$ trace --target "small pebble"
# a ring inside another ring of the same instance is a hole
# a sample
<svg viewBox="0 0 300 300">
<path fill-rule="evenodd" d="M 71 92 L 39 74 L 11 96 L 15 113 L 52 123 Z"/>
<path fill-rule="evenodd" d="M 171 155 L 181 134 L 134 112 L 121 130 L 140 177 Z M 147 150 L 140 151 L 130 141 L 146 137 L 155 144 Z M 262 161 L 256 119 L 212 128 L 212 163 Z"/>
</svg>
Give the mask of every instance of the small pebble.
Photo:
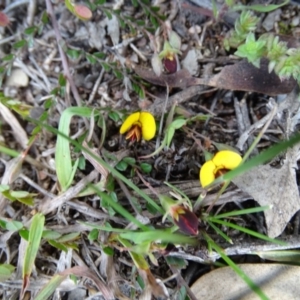
<svg viewBox="0 0 300 300">
<path fill-rule="evenodd" d="M 27 87 L 29 82 L 29 78 L 25 72 L 21 69 L 17 68 L 19 69 L 13 69 L 10 76 L 8 77 L 7 77 L 5 85 L 8 87 Z"/>
</svg>

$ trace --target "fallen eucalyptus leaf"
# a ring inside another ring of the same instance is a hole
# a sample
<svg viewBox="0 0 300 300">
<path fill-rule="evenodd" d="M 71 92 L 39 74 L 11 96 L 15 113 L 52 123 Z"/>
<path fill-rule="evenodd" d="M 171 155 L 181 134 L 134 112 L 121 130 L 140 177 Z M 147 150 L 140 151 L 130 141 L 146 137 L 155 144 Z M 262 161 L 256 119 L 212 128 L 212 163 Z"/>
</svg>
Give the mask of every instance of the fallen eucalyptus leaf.
<svg viewBox="0 0 300 300">
<path fill-rule="evenodd" d="M 296 85 L 296 81 L 292 78 L 281 81 L 279 77 L 273 72 L 269 73 L 268 70 L 268 59 L 262 59 L 260 64 L 260 68 L 257 68 L 245 60 L 239 62 L 232 65 L 225 66 L 218 74 L 210 78 L 206 83 L 207 85 L 216 87 L 224 89 L 244 91 L 263 93 L 268 95 L 272 95 L 285 94 L 290 93 Z"/>
<path fill-rule="evenodd" d="M 199 85 L 205 85 L 215 87 L 221 89 L 256 92 L 274 96 L 280 94 L 286 94 L 291 92 L 296 85 L 296 81 L 293 78 L 282 80 L 273 72 L 269 73 L 268 70 L 268 60 L 262 59 L 260 64 L 260 68 L 257 68 L 245 60 L 238 62 L 233 65 L 224 66 L 221 72 L 209 78 L 200 78 L 192 77 L 188 70 L 183 69 L 171 74 L 162 74 L 158 77 L 153 70 L 132 64 L 131 66 L 137 74 L 145 80 L 153 84 L 161 86 L 177 87 L 180 88 L 185 89 L 190 86 Z"/>
<path fill-rule="evenodd" d="M 282 167 L 278 169 L 267 165 L 261 165 L 237 177 L 233 181 L 240 189 L 252 196 L 254 200 L 258 202 L 261 206 L 270 205 L 273 207 L 269 210 L 264 211 L 266 221 L 268 236 L 273 238 L 278 236 L 281 234 L 292 217 L 300 208 L 299 194 L 295 172 L 295 164 L 298 146 L 288 150 L 287 152 L 285 161 Z"/>
<path fill-rule="evenodd" d="M 299 299 L 300 289 L 299 281 L 300 279 L 300 270 L 298 266 L 291 266 L 280 264 L 267 264 L 246 264 L 238 265 L 263 291 L 269 299 L 285 299 L 294 300 Z M 229 267 L 224 267 L 212 271 L 198 279 L 191 288 L 192 291 L 195 295 L 196 299 L 215 300 L 221 299 L 224 300 L 234 299 L 245 300 L 258 300 L 259 298 L 237 274 Z"/>
</svg>

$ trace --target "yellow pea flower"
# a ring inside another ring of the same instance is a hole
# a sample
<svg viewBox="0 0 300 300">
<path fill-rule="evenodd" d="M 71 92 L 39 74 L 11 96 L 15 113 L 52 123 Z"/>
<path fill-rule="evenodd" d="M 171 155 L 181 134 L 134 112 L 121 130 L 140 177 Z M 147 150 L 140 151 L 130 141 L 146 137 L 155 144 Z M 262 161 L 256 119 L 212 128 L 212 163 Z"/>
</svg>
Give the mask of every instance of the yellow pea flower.
<svg viewBox="0 0 300 300">
<path fill-rule="evenodd" d="M 151 113 L 147 112 L 135 112 L 127 117 L 126 119 L 123 123 L 120 129 L 120 134 L 123 134 L 127 132 L 126 137 L 126 139 L 130 139 L 132 141 L 140 141 L 141 137 L 145 140 L 147 141 L 152 139 L 155 135 L 156 129 L 156 125 L 154 117 Z"/>
<path fill-rule="evenodd" d="M 212 183 L 217 177 L 225 173 L 226 171 L 231 170 L 237 167 L 238 167 L 242 160 L 242 158 L 238 153 L 228 150 L 223 150 L 218 152 L 217 152 L 215 156 L 210 160 L 204 163 L 200 170 L 200 182 L 203 188 L 204 187 L 205 187 Z"/>
</svg>

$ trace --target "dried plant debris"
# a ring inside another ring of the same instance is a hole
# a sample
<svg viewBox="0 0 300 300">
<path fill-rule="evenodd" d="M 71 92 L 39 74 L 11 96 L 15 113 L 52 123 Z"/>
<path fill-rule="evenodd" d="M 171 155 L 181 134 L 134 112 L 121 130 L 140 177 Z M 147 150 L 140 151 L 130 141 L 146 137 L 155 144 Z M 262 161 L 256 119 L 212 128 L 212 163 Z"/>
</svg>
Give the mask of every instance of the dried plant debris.
<svg viewBox="0 0 300 300">
<path fill-rule="evenodd" d="M 290 299 L 296 300 L 300 291 L 298 282 L 300 274 L 298 266 L 289 266 L 282 264 L 251 264 L 240 264 L 239 267 L 249 276 L 254 279 L 254 281 L 263 291 L 269 299 Z M 228 300 L 231 299 L 241 299 L 254 300 L 259 298 L 239 277 L 229 266 L 224 268 L 220 268 L 205 275 L 195 282 L 192 287 L 192 291 L 194 292 L 197 299 L 201 299 L 204 297 L 209 300 L 220 299 Z M 212 282 L 216 282 L 219 284 L 212 284 Z"/>
<path fill-rule="evenodd" d="M 297 58 L 300 8 L 277 6 L 274 13 L 242 13 L 225 5 L 253 5 L 255 1 L 218 1 L 214 11 L 213 1 L 166 1 L 162 0 L 96 1 L 10 1 L 0 4 L 0 96 L 0 299 L 20 297 L 39 299 L 136 299 L 198 299 L 198 290 L 189 288 L 188 267 L 192 267 L 202 273 L 211 271 L 206 262 L 216 262 L 223 253 L 238 260 L 255 248 L 263 258 L 271 243 L 257 246 L 257 240 L 248 234 L 233 231 L 219 224 L 216 231 L 209 225 L 207 207 L 212 205 L 212 212 L 231 213 L 240 205 L 261 206 L 269 205 L 270 209 L 260 214 L 262 222 L 246 222 L 251 217 L 248 213 L 228 220 L 262 233 L 264 220 L 269 237 L 281 237 L 294 231 L 293 240 L 287 239 L 286 249 L 300 247 L 298 214 L 293 218 L 299 208 L 298 168 L 299 147 L 295 146 L 281 155 L 278 161 L 259 166 L 239 177 L 219 196 L 220 186 L 212 191 L 208 186 L 216 177 L 240 164 L 243 156 L 267 121 L 273 120 L 255 149 L 257 153 L 292 136 L 299 128 L 299 103 L 295 88 L 299 70 L 292 65 L 285 71 L 293 76 L 277 76 L 265 58 L 255 67 L 245 59 L 239 59 L 234 49 L 227 49 L 224 43 L 233 30 L 245 31 L 234 24 L 243 14 L 256 22 L 260 14 L 263 22 L 248 23 L 253 43 L 263 34 L 275 32 L 271 44 L 281 45 L 278 41 L 284 41 L 285 55 L 281 68 L 292 54 Z M 217 164 L 218 152 L 240 150 L 237 163 L 231 167 L 226 163 Z M 209 298 L 219 281 L 209 280 L 202 289 L 199 297 Z M 211 179 L 200 184 L 199 171 L 209 161 Z M 222 246 L 223 252 L 209 251 L 207 235 Z M 236 112 L 242 102 L 244 122 L 242 127 Z M 270 107 L 270 102 L 278 109 L 276 115 Z M 192 266 L 192 261 L 202 265 Z M 232 277 L 226 273 L 222 278 Z"/>
<path fill-rule="evenodd" d="M 300 208 L 298 185 L 296 181 L 295 166 L 296 157 L 298 156 L 299 146 L 287 151 L 286 156 L 284 160 L 283 165 L 278 168 L 274 168 L 269 165 L 258 166 L 233 180 L 234 183 L 242 190 L 252 196 L 255 201 L 262 206 L 270 206 L 271 209 L 264 211 L 268 235 L 273 238 L 279 236 L 283 231 L 294 215 Z"/>
</svg>

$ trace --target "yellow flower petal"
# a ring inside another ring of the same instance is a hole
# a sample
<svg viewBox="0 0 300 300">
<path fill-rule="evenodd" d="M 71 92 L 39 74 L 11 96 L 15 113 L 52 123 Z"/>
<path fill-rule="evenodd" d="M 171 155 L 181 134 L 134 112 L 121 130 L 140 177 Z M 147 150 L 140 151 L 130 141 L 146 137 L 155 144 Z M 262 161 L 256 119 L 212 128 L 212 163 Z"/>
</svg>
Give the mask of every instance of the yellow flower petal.
<svg viewBox="0 0 300 300">
<path fill-rule="evenodd" d="M 155 120 L 152 114 L 148 112 L 141 112 L 140 114 L 139 121 L 142 127 L 142 135 L 143 139 L 147 141 L 152 139 L 155 135 L 156 131 L 156 125 Z"/>
<path fill-rule="evenodd" d="M 120 134 L 124 134 L 126 132 L 137 122 L 138 122 L 141 114 L 139 111 L 128 116 L 124 122 L 123 123 L 120 129 Z"/>
<path fill-rule="evenodd" d="M 200 171 L 200 182 L 202 186 L 203 187 L 207 186 L 212 183 L 215 179 L 215 172 L 216 166 L 212 160 L 208 160 L 210 161 L 205 162 L 201 168 Z"/>
<path fill-rule="evenodd" d="M 223 150 L 221 151 L 220 151 L 214 156 L 212 160 L 214 164 L 217 168 L 218 170 L 223 169 L 231 170 L 235 168 L 241 163 L 242 159 L 242 158 L 238 153 L 228 150 Z"/>
</svg>

